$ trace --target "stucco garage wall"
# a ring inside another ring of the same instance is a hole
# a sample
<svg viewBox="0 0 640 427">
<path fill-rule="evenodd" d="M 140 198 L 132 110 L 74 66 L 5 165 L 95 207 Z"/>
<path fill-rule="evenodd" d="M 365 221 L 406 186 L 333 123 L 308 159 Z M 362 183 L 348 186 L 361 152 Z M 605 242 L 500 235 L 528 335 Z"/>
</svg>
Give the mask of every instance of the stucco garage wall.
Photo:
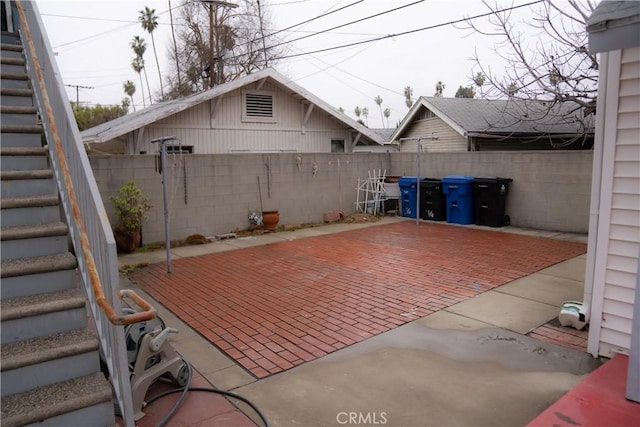
<svg viewBox="0 0 640 427">
<path fill-rule="evenodd" d="M 322 222 L 324 212 L 339 209 L 348 214 L 355 211 L 357 179 L 367 178 L 369 171 L 387 170 L 387 175 L 416 175 L 416 153 L 352 153 L 330 154 L 279 153 L 262 154 L 169 155 L 166 169 L 169 206 L 171 239 L 180 239 L 195 233 L 211 236 L 249 227 L 248 212 L 277 209 L 280 213 L 280 224 Z M 514 226 L 573 232 L 587 232 L 589 204 L 592 152 L 509 152 L 423 153 L 421 159 L 421 176 L 439 178 L 452 174 L 462 174 L 481 177 L 500 176 L 514 179 L 507 200 L 507 211 Z M 164 241 L 164 225 L 162 179 L 155 155 L 131 156 L 90 157 L 90 161 L 104 202 L 111 219 L 115 221 L 109 196 L 114 193 L 127 181 L 133 179 L 150 197 L 153 206 L 143 226 L 143 242 Z"/>
</svg>

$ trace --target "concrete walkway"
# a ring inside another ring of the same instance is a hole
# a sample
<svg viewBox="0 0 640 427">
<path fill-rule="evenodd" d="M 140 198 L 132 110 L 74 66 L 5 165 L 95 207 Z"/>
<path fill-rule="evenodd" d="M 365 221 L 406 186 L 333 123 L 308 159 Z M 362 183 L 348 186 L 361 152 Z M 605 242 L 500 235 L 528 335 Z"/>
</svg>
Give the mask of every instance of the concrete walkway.
<svg viewBox="0 0 640 427">
<path fill-rule="evenodd" d="M 405 324 L 280 373 L 259 380 L 215 347 L 180 319 L 158 304 L 159 312 L 165 323 L 180 330 L 173 338 L 174 345 L 204 378 L 217 388 L 234 391 L 252 400 L 268 418 L 272 426 L 386 425 L 391 426 L 512 426 L 525 425 L 575 385 L 600 363 L 586 353 L 539 341 L 523 335 L 557 316 L 563 301 L 581 299 L 584 280 L 585 256 L 580 255 L 444 308 Z M 395 217 L 385 217 L 379 223 L 357 224 L 338 224 L 242 239 L 226 240 L 207 245 L 176 248 L 170 251 L 174 259 L 251 247 L 268 243 L 281 242 L 409 220 Z M 469 226 L 498 233 L 510 232 L 586 243 L 586 236 L 521 230 L 510 227 L 498 229 Z M 165 251 L 120 256 L 120 266 L 165 261 Z M 206 404 L 201 419 L 190 424 L 182 421 L 179 413 L 174 417 L 185 425 L 196 425 L 206 419 Z M 240 408 L 259 424 L 251 410 L 241 404 Z M 138 424 L 143 427 L 146 418 L 151 423 L 153 408 L 147 408 L 149 415 Z M 124 276 L 123 285 L 132 286 Z M 195 419 L 191 406 L 189 420 Z"/>
</svg>

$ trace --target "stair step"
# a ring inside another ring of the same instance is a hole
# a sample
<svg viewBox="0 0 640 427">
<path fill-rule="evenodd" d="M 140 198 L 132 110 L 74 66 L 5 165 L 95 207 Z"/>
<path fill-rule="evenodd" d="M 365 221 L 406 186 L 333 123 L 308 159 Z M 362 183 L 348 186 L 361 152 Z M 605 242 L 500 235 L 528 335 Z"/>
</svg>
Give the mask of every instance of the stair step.
<svg viewBox="0 0 640 427">
<path fill-rule="evenodd" d="M 3 87 L 0 90 L 0 95 L 4 96 L 21 97 L 27 97 L 31 98 L 33 95 L 33 90 L 31 89 L 8 88 L 7 88 Z"/>
<path fill-rule="evenodd" d="M 38 118 L 36 114 L 11 113 L 0 113 L 0 122 L 2 123 L 16 125 L 38 125 Z"/>
<path fill-rule="evenodd" d="M 28 89 L 29 87 L 29 81 L 28 76 L 20 73 L 13 72 L 11 73 L 4 72 L 0 74 L 1 86 L 5 88 Z M 21 77 L 23 76 L 26 78 L 11 78 L 14 77 Z"/>
<path fill-rule="evenodd" d="M 11 170 L 24 170 L 45 169 L 49 169 L 48 160 L 48 148 L 44 147 L 8 147 L 2 146 L 0 149 L 0 170 L 6 171 Z M 3 144 L 5 139 L 5 133 L 2 136 Z"/>
<path fill-rule="evenodd" d="M 22 45 L 18 44 L 1 43 L 0 46 L 0 50 L 7 51 L 22 52 L 23 48 L 22 49 Z"/>
<path fill-rule="evenodd" d="M 4 198 L 0 199 L 0 206 L 2 209 L 2 225 L 6 226 L 31 225 L 58 221 L 62 218 L 57 194 L 52 194 L 48 195 L 14 198 Z"/>
<path fill-rule="evenodd" d="M 73 268 L 69 269 L 45 272 L 43 273 L 23 275 L 3 278 L 0 288 L 0 298 L 11 298 L 21 296 L 33 295 L 45 292 L 55 292 L 70 288 L 77 279 L 77 271 Z"/>
<path fill-rule="evenodd" d="M 38 117 L 36 108 L 32 106 L 14 106 L 0 105 L 0 123 L 14 125 L 29 125 L 33 126 L 37 124 Z M 1 85 L 5 85 L 4 80 Z"/>
<path fill-rule="evenodd" d="M 25 62 L 23 58 L 19 58 L 2 56 L 0 59 L 0 64 L 9 65 L 13 65 L 24 66 Z"/>
<path fill-rule="evenodd" d="M 45 195 L 57 193 L 57 187 L 56 182 L 53 178 L 52 170 L 21 170 L 19 171 L 4 171 L 0 173 L 2 180 L 2 195 L 5 197 L 23 197 Z M 14 179 L 4 179 L 7 176 Z M 51 172 L 50 176 L 46 172 Z"/>
<path fill-rule="evenodd" d="M 5 134 L 0 136 L 0 145 L 3 147 L 42 147 L 43 143 L 41 135 L 37 134 Z"/>
<path fill-rule="evenodd" d="M 36 196 L 24 197 L 20 197 L 4 198 L 0 199 L 0 209 L 15 209 L 36 207 L 55 206 L 59 205 L 59 200 L 57 194 L 53 194 L 49 195 Z"/>
<path fill-rule="evenodd" d="M 48 425 L 87 425 L 87 420 L 92 420 L 91 424 L 97 426 L 115 425 L 115 418 L 113 413 L 112 390 L 102 373 L 97 373 L 42 387 L 26 392 L 4 397 L 1 402 L 2 416 L 1 422 L 3 427 L 16 427 L 48 420 Z M 91 408 L 95 409 L 91 415 L 81 409 Z M 98 419 L 102 421 L 98 425 Z"/>
<path fill-rule="evenodd" d="M 0 241 L 11 240 L 28 239 L 38 237 L 44 237 L 64 235 L 68 234 L 68 228 L 66 224 L 62 222 L 54 222 L 56 223 L 22 226 L 2 227 L 0 237 Z"/>
<path fill-rule="evenodd" d="M 3 345 L 1 349 L 0 370 L 1 372 L 17 369 L 51 360 L 91 351 L 99 349 L 99 340 L 86 328 L 51 335 L 44 337 L 10 343 Z"/>
<path fill-rule="evenodd" d="M 37 109 L 33 106 L 22 106 L 4 105 L 0 105 L 0 113 L 5 114 L 37 114 Z"/>
<path fill-rule="evenodd" d="M 48 148 L 44 147 L 0 147 L 0 156 L 18 156 L 35 155 L 48 156 Z"/>
<path fill-rule="evenodd" d="M 5 80 L 16 80 L 29 81 L 29 77 L 26 73 L 22 72 L 16 72 L 6 71 L 2 70 L 1 72 L 0 70 L 0 79 Z"/>
<path fill-rule="evenodd" d="M 74 255 L 69 253 L 55 255 L 27 258 L 14 260 L 2 261 L 0 267 L 0 278 L 5 278 L 32 274 L 36 274 L 63 270 L 72 269 L 77 267 L 77 261 Z"/>
<path fill-rule="evenodd" d="M 10 124 L 2 123 L 0 126 L 0 133 L 6 134 L 7 133 L 14 133 L 18 134 L 25 133 L 31 133 L 40 134 L 42 130 L 42 126 L 35 124 Z"/>
<path fill-rule="evenodd" d="M 0 180 L 6 181 L 19 180 L 51 179 L 54 175 L 53 170 L 49 169 L 40 169 L 36 170 L 18 170 L 0 171 Z"/>
<path fill-rule="evenodd" d="M 56 223 L 7 227 L 3 227 L 0 236 L 0 260 L 5 262 L 9 260 L 53 255 L 64 253 L 68 250 L 69 245 L 68 240 L 68 228 L 65 223 L 60 222 Z"/>
<path fill-rule="evenodd" d="M 18 319 L 40 315 L 45 313 L 56 312 L 85 306 L 85 299 L 78 289 L 68 289 L 63 291 L 27 296 L 5 299 L 1 301 L 2 312 L 0 318 L 3 322 Z"/>
<path fill-rule="evenodd" d="M 88 375 L 95 372 L 97 363 L 99 359 L 99 342 L 88 328 L 84 328 L 27 340 L 1 345 L 2 357 L 0 367 L 2 374 L 1 384 L 2 386 L 1 397 L 23 392 L 40 386 L 59 382 L 68 379 L 67 368 L 72 364 L 76 376 Z"/>
<path fill-rule="evenodd" d="M 29 340 L 2 345 L 3 361 L 6 353 L 11 364 L 2 370 L 2 398 L 13 394 L 25 392 L 34 388 L 64 381 L 70 378 L 69 373 L 71 366 L 75 377 L 93 374 L 99 365 L 99 342 L 86 328 Z M 11 355 L 17 350 L 21 360 Z M 10 348 L 5 352 L 5 346 Z M 21 347 L 27 347 L 21 351 Z"/>
<path fill-rule="evenodd" d="M 87 323 L 86 299 L 80 289 L 68 289 L 63 291 L 11 298 L 2 300 L 0 304 L 1 311 L 0 318 L 2 322 L 2 333 L 1 340 L 2 344 L 29 339 L 86 327 Z"/>
<path fill-rule="evenodd" d="M 0 96 L 0 104 L 9 105 L 31 106 L 35 104 L 34 103 L 33 97 L 29 96 L 21 96 L 5 95 L 3 92 Z"/>
</svg>

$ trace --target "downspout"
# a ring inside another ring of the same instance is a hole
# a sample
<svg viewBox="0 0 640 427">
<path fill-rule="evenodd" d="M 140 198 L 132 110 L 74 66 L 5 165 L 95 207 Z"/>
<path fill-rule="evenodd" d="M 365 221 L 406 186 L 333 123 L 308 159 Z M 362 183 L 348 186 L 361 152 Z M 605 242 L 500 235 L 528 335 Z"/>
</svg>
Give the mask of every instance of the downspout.
<svg viewBox="0 0 640 427">
<path fill-rule="evenodd" d="M 608 75 L 608 53 L 601 53 L 596 111 L 593 160 L 592 165 L 591 192 L 587 256 L 585 276 L 583 305 L 580 311 L 580 321 L 590 322 L 596 262 L 598 229 L 600 210 L 600 204 L 604 141 L 604 130 L 605 122 L 607 85 Z"/>
</svg>

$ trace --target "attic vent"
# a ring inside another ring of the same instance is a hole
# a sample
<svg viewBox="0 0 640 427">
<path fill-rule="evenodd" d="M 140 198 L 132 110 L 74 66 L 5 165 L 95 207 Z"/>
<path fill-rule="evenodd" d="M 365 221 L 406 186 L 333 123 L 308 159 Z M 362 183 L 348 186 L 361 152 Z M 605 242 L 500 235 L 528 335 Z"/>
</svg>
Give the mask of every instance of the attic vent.
<svg viewBox="0 0 640 427">
<path fill-rule="evenodd" d="M 259 91 L 244 92 L 243 103 L 243 121 L 254 122 L 275 122 L 274 107 L 274 94 L 270 92 Z"/>
<path fill-rule="evenodd" d="M 423 120 L 433 118 L 437 116 L 429 109 L 425 109 L 421 111 L 419 115 L 418 120 Z"/>
</svg>

